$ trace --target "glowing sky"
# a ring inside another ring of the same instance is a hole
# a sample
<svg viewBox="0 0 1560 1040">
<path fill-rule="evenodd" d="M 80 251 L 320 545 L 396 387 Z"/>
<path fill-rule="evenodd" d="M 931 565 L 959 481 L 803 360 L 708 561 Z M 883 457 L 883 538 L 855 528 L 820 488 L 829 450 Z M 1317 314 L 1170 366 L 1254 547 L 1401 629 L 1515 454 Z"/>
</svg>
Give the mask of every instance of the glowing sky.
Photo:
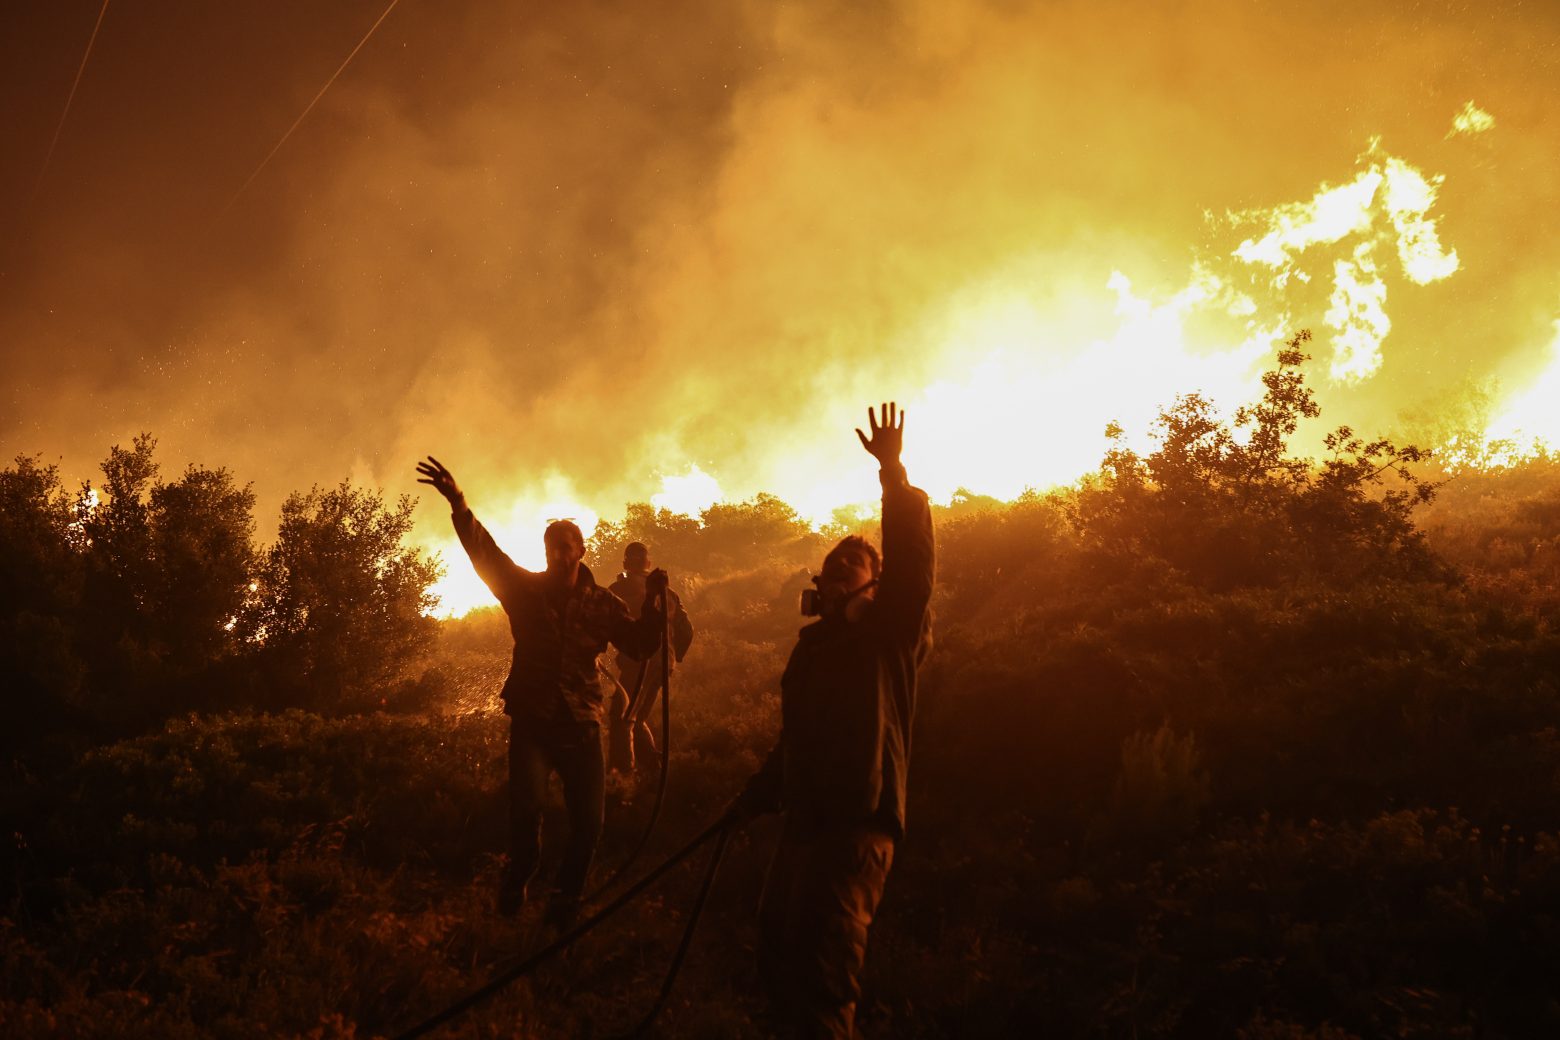
<svg viewBox="0 0 1560 1040">
<path fill-rule="evenodd" d="M 110 5 L 45 177 L 38 174 L 101 4 L 58 0 L 13 18 L 0 47 L 0 94 L 9 144 L 0 156 L 0 448 L 43 454 L 77 477 L 141 429 L 156 433 L 165 465 L 224 464 L 257 484 L 263 530 L 287 491 L 343 478 L 413 493 L 412 460 L 433 451 L 456 471 L 483 517 L 529 559 L 545 518 L 613 516 L 631 499 L 687 507 L 769 489 L 816 518 L 874 495 L 873 472 L 851 433 L 868 403 L 894 397 L 908 408 L 911 474 L 939 497 L 959 487 L 1000 495 L 1076 476 L 1098 460 L 1108 419 L 1137 434 L 1174 392 L 1200 390 L 1235 404 L 1286 331 L 1312 327 L 1316 382 L 1328 418 L 1388 428 L 1402 411 L 1469 381 L 1501 380 L 1501 426 L 1554 437 L 1554 323 L 1559 316 L 1560 4 L 1141 3 L 506 5 L 472 1 L 400 4 L 281 151 L 225 215 L 234 193 L 385 7 L 382 0 Z M 444 512 L 425 503 L 418 534 L 430 547 L 450 544 Z"/>
</svg>

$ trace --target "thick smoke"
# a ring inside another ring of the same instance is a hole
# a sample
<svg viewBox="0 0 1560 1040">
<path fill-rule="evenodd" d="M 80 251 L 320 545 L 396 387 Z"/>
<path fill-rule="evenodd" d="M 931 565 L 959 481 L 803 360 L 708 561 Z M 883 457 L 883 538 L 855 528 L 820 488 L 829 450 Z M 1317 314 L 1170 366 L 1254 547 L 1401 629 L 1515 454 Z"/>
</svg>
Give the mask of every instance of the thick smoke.
<svg viewBox="0 0 1560 1040">
<path fill-rule="evenodd" d="M 557 500 L 608 514 L 697 465 L 733 497 L 767 488 L 819 507 L 872 495 L 850 429 L 869 400 L 925 401 L 910 417 L 925 438 L 942 440 L 935 402 L 979 398 L 979 365 L 996 352 L 1033 380 L 1029 414 L 1067 421 L 992 425 L 993 457 L 1044 460 L 1068 429 L 1096 438 L 1113 411 L 1110 384 L 1094 387 L 1099 407 L 1081 408 L 1067 373 L 1108 371 L 1132 305 L 1169 315 L 1207 257 L 1227 256 L 1241 238 L 1222 216 L 1299 203 L 1357 177 L 1370 142 L 1437 181 L 1440 245 L 1459 259 L 1456 274 L 1429 282 L 1383 273 L 1390 324 L 1362 377 L 1325 386 L 1334 413 L 1376 424 L 1462 380 L 1540 370 L 1557 311 L 1560 118 L 1555 100 L 1556 14 L 1527 5 L 1430 5 L 1362 13 L 1355 5 L 1004 3 L 573 5 L 401 4 L 251 189 L 219 217 L 240 184 L 381 10 L 380 1 L 111 7 L 47 179 L 31 207 L 24 206 L 98 4 L 49 5 L 7 36 L 5 98 L 18 126 L 0 172 L 8 206 L 0 303 L 8 391 L 0 431 L 7 453 L 42 451 L 84 476 L 110 443 L 152 429 L 167 460 L 225 464 L 256 480 L 265 516 L 288 490 L 344 477 L 409 491 L 413 458 L 431 450 L 452 466 L 486 510 L 516 519 Z M 1255 364 L 1250 330 L 1229 307 L 1213 318 L 1175 315 L 1191 380 L 1208 356 Z M 1275 317 L 1324 330 L 1328 295 Z M 1471 100 L 1494 128 L 1449 134 Z M 1123 410 L 1144 395 L 1117 357 Z M 1198 389 L 1156 372 L 1153 397 Z M 444 538 L 442 513 L 427 509 L 428 535 Z"/>
</svg>

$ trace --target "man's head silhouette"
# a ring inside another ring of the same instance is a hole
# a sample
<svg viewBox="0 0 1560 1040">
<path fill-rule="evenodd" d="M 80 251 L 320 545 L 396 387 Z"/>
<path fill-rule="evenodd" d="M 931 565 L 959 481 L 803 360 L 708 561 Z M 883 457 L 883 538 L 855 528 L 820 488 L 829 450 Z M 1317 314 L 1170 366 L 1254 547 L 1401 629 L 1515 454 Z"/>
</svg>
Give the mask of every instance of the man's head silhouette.
<svg viewBox="0 0 1560 1040">
<path fill-rule="evenodd" d="M 879 553 L 873 544 L 857 534 L 844 537 L 826 556 L 819 575 L 814 578 L 823 612 L 828 613 L 835 607 L 859 594 L 871 596 L 870 586 L 880 577 L 881 565 Z"/>
<path fill-rule="evenodd" d="M 625 573 L 632 575 L 645 574 L 651 569 L 649 549 L 643 542 L 630 542 L 625 548 L 623 559 L 623 569 Z"/>
<path fill-rule="evenodd" d="M 544 543 L 547 563 L 546 568 L 548 575 L 566 584 L 572 584 L 577 573 L 578 566 L 584 555 L 584 539 L 578 526 L 570 520 L 554 520 L 544 532 Z"/>
</svg>

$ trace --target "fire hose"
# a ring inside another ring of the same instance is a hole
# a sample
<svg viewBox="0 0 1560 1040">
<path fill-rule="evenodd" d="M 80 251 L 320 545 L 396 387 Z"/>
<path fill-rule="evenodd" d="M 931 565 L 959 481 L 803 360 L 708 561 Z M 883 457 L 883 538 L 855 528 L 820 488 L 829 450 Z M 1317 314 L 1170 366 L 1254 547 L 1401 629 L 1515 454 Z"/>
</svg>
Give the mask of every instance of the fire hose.
<svg viewBox="0 0 1560 1040">
<path fill-rule="evenodd" d="M 394 1040 L 413 1040 L 435 1029 L 499 992 L 572 944 L 633 899 L 714 836 L 718 839 L 678 946 L 654 1004 L 627 1037 L 640 1037 L 649 1030 L 669 997 L 704 908 L 729 837 L 731 820 L 728 814 L 599 911 L 520 962 L 496 974 L 487 984 L 398 1036 Z M 584 898 L 591 902 L 615 886 L 647 846 L 661 812 L 669 778 L 670 746 L 671 597 L 669 590 L 662 593 L 661 669 L 662 725 L 661 757 L 658 784 L 650 819 L 629 856 L 601 886 Z M 624 714 L 632 720 L 641 697 L 650 661 L 641 664 L 636 684 Z"/>
<path fill-rule="evenodd" d="M 661 681 L 662 726 L 658 783 L 649 821 L 626 860 L 599 886 L 585 897 L 585 901 L 592 901 L 611 889 L 623 878 L 649 843 L 663 807 L 668 784 L 671 753 L 670 743 L 671 603 L 671 594 L 669 589 L 662 593 Z M 649 660 L 641 663 L 635 689 L 624 712 L 632 727 L 637 724 L 633 722 L 649 667 Z M 631 727 L 629 741 L 633 741 L 633 731 Z"/>
<path fill-rule="evenodd" d="M 667 873 L 712 839 L 716 840 L 701 886 L 689 914 L 680 942 L 654 1004 L 627 1037 L 639 1037 L 646 1033 L 663 1008 L 687 953 L 696 927 L 706 903 L 735 821 L 729 813 L 706 829 L 603 908 L 555 939 L 546 946 L 496 974 L 485 984 L 449 1006 L 396 1036 L 394 1040 L 416 1040 L 492 997 L 574 943 L 640 895 Z"/>
</svg>

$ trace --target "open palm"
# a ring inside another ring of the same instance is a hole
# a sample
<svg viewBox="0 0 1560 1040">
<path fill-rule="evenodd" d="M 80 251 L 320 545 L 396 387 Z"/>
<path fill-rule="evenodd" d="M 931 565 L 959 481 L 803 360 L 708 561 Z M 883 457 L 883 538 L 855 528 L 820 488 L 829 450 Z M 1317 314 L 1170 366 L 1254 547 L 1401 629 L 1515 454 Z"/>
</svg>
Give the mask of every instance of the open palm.
<svg viewBox="0 0 1560 1040">
<path fill-rule="evenodd" d="M 858 427 L 856 432 L 864 448 L 878 460 L 880 465 L 887 466 L 897 463 L 902 450 L 904 412 L 898 409 L 895 402 L 885 402 L 876 414 L 869 406 L 870 437 Z"/>
</svg>

